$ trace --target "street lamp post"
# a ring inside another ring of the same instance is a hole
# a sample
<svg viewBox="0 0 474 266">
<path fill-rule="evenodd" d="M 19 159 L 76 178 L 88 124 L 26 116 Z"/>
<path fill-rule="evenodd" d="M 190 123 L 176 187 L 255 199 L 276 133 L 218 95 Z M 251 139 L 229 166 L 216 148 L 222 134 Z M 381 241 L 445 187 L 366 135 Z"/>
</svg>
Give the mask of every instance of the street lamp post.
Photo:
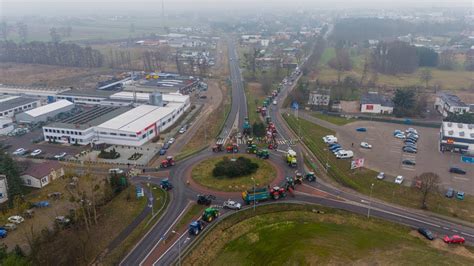
<svg viewBox="0 0 474 266">
<path fill-rule="evenodd" d="M 370 196 L 369 201 L 370 199 L 369 204 L 369 206 L 367 214 L 367 218 L 370 218 L 371 205 L 372 199 L 372 193 L 374 185 L 374 183 L 371 184 Z"/>
<path fill-rule="evenodd" d="M 171 232 L 177 235 L 178 235 L 178 241 L 177 239 L 178 243 L 178 265 L 181 266 L 181 249 L 180 238 L 180 234 L 174 230 Z"/>
<path fill-rule="evenodd" d="M 251 178 L 253 182 L 253 194 L 254 200 L 254 204 L 253 208 L 255 212 L 256 209 L 256 194 L 255 196 L 256 189 L 255 184 L 255 180 L 253 177 Z"/>
</svg>

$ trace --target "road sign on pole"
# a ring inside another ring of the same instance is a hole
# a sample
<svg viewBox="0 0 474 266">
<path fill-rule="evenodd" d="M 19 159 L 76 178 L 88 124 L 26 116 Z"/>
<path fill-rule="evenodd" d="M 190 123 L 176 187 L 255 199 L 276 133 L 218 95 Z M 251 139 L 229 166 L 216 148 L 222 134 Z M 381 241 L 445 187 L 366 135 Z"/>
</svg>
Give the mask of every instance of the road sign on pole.
<svg viewBox="0 0 474 266">
<path fill-rule="evenodd" d="M 355 159 L 351 161 L 351 170 L 365 166 L 364 165 L 365 159 L 363 158 L 357 158 L 359 159 Z"/>
</svg>

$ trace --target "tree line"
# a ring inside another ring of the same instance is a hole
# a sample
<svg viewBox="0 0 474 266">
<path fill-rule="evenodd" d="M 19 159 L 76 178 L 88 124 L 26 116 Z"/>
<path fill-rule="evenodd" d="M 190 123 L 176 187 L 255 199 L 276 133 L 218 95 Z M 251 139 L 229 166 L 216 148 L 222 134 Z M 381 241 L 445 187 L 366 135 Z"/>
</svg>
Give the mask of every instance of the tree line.
<svg viewBox="0 0 474 266">
<path fill-rule="evenodd" d="M 104 57 L 100 52 L 89 47 L 82 47 L 76 44 L 55 42 L 38 42 L 20 43 L 18 44 L 12 41 L 4 41 L 0 43 L 0 62 L 30 63 L 35 64 L 57 65 L 61 66 L 80 67 L 101 67 L 104 63 Z"/>
</svg>

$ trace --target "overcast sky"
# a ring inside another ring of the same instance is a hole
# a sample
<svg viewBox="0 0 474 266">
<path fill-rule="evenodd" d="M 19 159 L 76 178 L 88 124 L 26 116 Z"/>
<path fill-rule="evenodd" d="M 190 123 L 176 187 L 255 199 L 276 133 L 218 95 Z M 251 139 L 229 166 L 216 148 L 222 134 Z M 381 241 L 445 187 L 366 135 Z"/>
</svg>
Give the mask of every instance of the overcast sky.
<svg viewBox="0 0 474 266">
<path fill-rule="evenodd" d="M 255 8 L 261 9 L 278 8 L 302 8 L 306 7 L 317 8 L 367 8 L 371 7 L 376 8 L 411 7 L 461 7 L 472 8 L 474 0 L 164 0 L 167 11 L 192 10 L 238 9 Z M 21 15 L 33 14 L 42 15 L 50 15 L 54 14 L 63 15 L 97 14 L 114 12 L 127 13 L 127 10 L 150 12 L 151 4 L 160 9 L 162 0 L 55 0 L 0 0 L 0 16 Z"/>
</svg>

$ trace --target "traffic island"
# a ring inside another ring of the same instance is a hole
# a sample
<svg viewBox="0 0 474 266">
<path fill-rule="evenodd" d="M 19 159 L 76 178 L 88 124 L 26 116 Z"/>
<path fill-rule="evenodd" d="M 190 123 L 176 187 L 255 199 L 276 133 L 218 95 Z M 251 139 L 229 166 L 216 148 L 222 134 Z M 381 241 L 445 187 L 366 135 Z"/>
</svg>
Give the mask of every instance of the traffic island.
<svg viewBox="0 0 474 266">
<path fill-rule="evenodd" d="M 194 182 L 202 186 L 215 191 L 232 192 L 241 192 L 251 188 L 254 186 L 261 187 L 270 185 L 277 177 L 277 171 L 273 165 L 268 161 L 247 155 L 239 154 L 233 156 L 231 155 L 215 157 L 199 162 L 192 170 L 191 176 Z M 249 169 L 245 169 L 242 176 L 238 173 L 234 173 L 231 169 L 235 164 L 236 168 L 243 168 L 236 165 L 240 163 L 246 165 L 248 164 Z"/>
</svg>

